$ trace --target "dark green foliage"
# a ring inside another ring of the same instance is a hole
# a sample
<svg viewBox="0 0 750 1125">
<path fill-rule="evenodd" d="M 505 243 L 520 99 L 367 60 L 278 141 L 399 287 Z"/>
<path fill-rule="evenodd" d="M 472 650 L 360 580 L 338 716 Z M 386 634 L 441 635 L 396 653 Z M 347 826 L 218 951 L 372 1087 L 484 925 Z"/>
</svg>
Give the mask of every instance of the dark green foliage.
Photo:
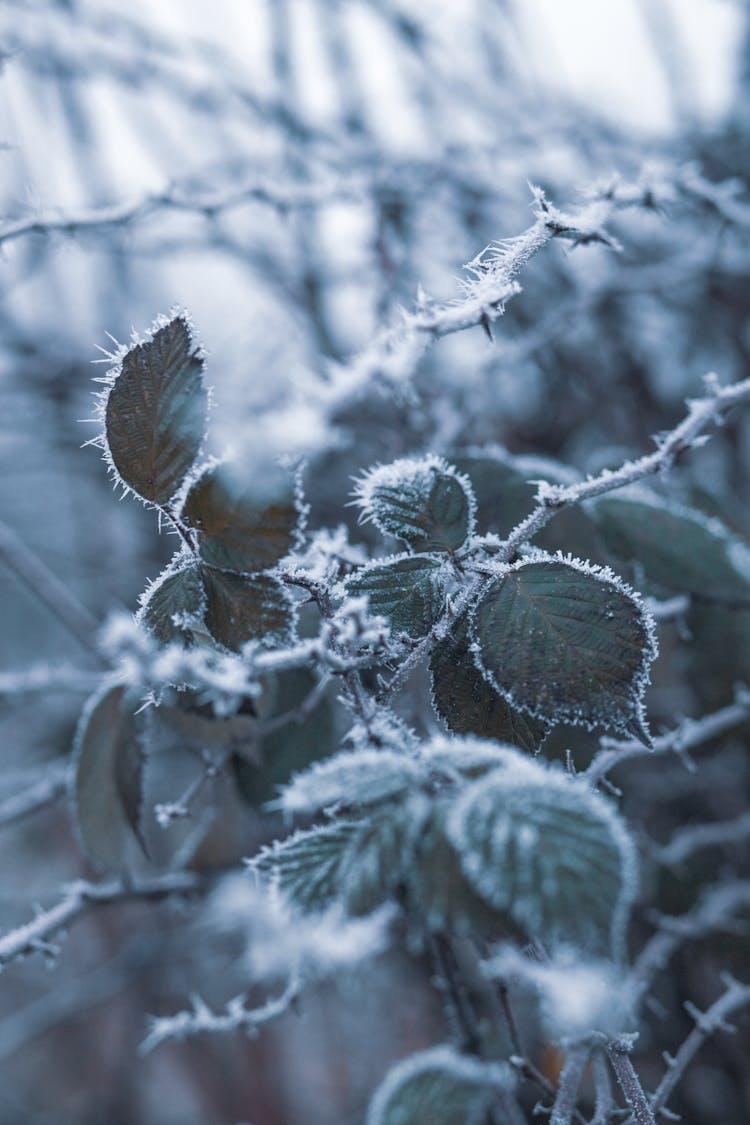
<svg viewBox="0 0 750 1125">
<path fill-rule="evenodd" d="M 488 1119 L 492 1085 L 498 1082 L 497 1068 L 483 1068 L 481 1063 L 446 1048 L 439 1048 L 414 1055 L 391 1071 L 373 1098 L 365 1125 L 483 1125 Z M 493 1112 L 493 1122 L 501 1120 Z"/>
<path fill-rule="evenodd" d="M 597 501 L 595 510 L 602 536 L 611 552 L 619 558 L 636 564 L 651 582 L 672 591 L 687 592 L 727 601 L 740 600 L 750 607 L 750 549 L 715 519 L 709 520 L 699 512 L 663 501 L 657 496 L 647 495 L 641 499 L 622 496 L 606 496 Z"/>
<path fill-rule="evenodd" d="M 474 610 L 471 631 L 479 646 L 478 664 L 487 679 L 513 706 L 550 723 L 565 721 L 644 733 L 640 708 L 648 670 L 655 651 L 644 609 L 620 585 L 583 568 L 552 559 L 523 563 L 493 582 Z"/>
<path fill-rule="evenodd" d="M 298 517 L 289 482 L 284 480 L 285 487 L 273 504 L 259 503 L 251 488 L 239 485 L 226 465 L 208 469 L 191 486 L 181 512 L 181 519 L 198 533 L 200 555 L 205 562 L 215 567 L 242 572 L 255 572 L 273 567 L 292 548 Z"/>
<path fill-rule="evenodd" d="M 402 631 L 416 638 L 427 634 L 443 609 L 445 577 L 441 562 L 427 555 L 412 555 L 397 558 L 362 569 L 346 585 L 350 594 L 368 594 L 370 612 L 387 617 L 395 633 Z"/>
<path fill-rule="evenodd" d="M 263 640 L 269 638 L 280 641 L 289 639 L 294 623 L 293 604 L 282 583 L 274 577 L 262 574 L 248 575 L 219 570 L 206 565 L 202 570 L 206 601 L 205 623 L 214 639 L 230 650 L 237 651 L 249 640 Z"/>
<path fill-rule="evenodd" d="M 624 930 L 629 906 L 635 891 L 634 856 L 624 827 L 604 801 L 595 797 L 584 783 L 577 783 L 528 762 L 525 770 L 509 761 L 508 765 L 472 784 L 456 801 L 448 821 L 448 832 L 467 880 L 486 903 L 507 915 L 531 938 L 550 946 L 561 942 L 606 956 L 620 956 L 624 946 Z"/>
<path fill-rule="evenodd" d="M 461 547 L 472 530 L 474 502 L 469 483 L 458 475 L 453 468 L 437 458 L 429 457 L 419 461 L 402 461 L 371 472 L 359 485 L 358 496 L 364 515 L 372 520 L 381 532 L 402 540 L 415 552 L 453 551 Z"/>
<path fill-rule="evenodd" d="M 122 871 L 125 867 L 128 841 L 139 837 L 142 799 L 142 756 L 134 714 L 141 702 L 123 683 L 110 683 L 90 700 L 81 718 L 76 735 L 74 751 L 75 766 L 73 792 L 77 824 L 86 851 L 95 863 L 114 871 Z"/>
<path fill-rule="evenodd" d="M 332 754 L 336 748 L 336 725 L 330 691 L 319 700 L 311 713 L 300 714 L 299 709 L 309 697 L 317 682 L 313 674 L 305 669 L 291 669 L 263 679 L 263 695 L 254 702 L 261 725 L 277 724 L 274 729 L 259 732 L 252 756 L 246 753 L 234 760 L 235 774 L 243 798 L 256 808 L 278 797 L 279 788 L 290 780 L 293 774 Z M 280 719 L 291 714 L 299 717 L 278 725 Z"/>
<path fill-rule="evenodd" d="M 121 480 L 144 500 L 164 507 L 173 498 L 198 455 L 205 433 L 207 409 L 207 394 L 202 381 L 203 361 L 196 352 L 186 319 L 177 317 L 154 334 L 153 338 L 130 349 L 123 358 L 121 367 L 107 396 L 105 408 L 105 438 L 112 462 Z"/>
<path fill-rule="evenodd" d="M 458 734 L 470 734 L 516 745 L 530 752 L 537 751 L 549 728 L 546 722 L 512 707 L 485 678 L 477 667 L 469 646 L 468 624 L 465 614 L 453 626 L 448 636 L 434 645 L 430 661 L 432 681 L 432 699 L 439 716 L 450 730 Z"/>
<path fill-rule="evenodd" d="M 177 641 L 189 643 L 193 636 L 188 620 L 201 618 L 204 610 L 205 597 L 199 568 L 191 562 L 164 576 L 147 591 L 140 615 L 142 621 L 159 642 L 166 645 Z M 174 621 L 176 617 L 186 619 L 179 624 Z"/>
</svg>

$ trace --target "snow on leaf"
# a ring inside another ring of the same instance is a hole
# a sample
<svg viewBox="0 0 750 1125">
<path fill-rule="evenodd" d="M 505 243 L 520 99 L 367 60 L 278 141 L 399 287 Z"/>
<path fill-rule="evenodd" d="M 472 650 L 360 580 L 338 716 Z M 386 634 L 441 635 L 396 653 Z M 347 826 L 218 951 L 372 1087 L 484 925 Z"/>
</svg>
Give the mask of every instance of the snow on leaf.
<svg viewBox="0 0 750 1125">
<path fill-rule="evenodd" d="M 236 480 L 230 466 L 221 465 L 208 468 L 192 483 L 182 506 L 181 517 L 186 524 L 198 532 L 200 556 L 205 562 L 215 567 L 242 572 L 256 572 L 270 568 L 292 549 L 299 516 L 294 500 L 291 480 L 284 474 L 283 481 L 279 481 L 278 494 L 273 503 L 258 502 L 251 482 Z"/>
<path fill-rule="evenodd" d="M 140 701 L 139 697 L 123 683 L 110 682 L 92 697 L 85 707 L 78 725 L 74 745 L 73 799 L 77 826 L 86 851 L 95 863 L 115 871 L 126 869 L 128 844 L 134 838 L 140 842 L 140 821 L 142 802 L 142 752 L 138 741 L 134 715 Z"/>
<path fill-rule="evenodd" d="M 592 792 L 586 784 L 516 752 L 507 749 L 503 765 L 466 788 L 455 800 L 447 822 L 447 833 L 459 857 L 463 871 L 477 893 L 494 908 L 507 914 L 528 936 L 549 946 L 572 945 L 605 956 L 622 957 L 628 912 L 635 894 L 637 881 L 634 845 L 620 817 L 605 799 Z"/>
<path fill-rule="evenodd" d="M 205 605 L 205 599 L 200 573 L 194 562 L 187 560 L 184 553 L 180 552 L 169 566 L 146 590 L 142 598 L 138 621 L 145 626 L 161 644 L 166 645 L 175 642 L 189 643 L 192 635 L 190 627 L 191 618 L 198 622 L 202 617 Z"/>
<path fill-rule="evenodd" d="M 370 612 L 387 617 L 395 632 L 403 631 L 415 638 L 426 635 L 437 620 L 444 603 L 445 573 L 441 561 L 426 555 L 401 555 L 369 565 L 359 571 L 346 584 L 347 592 L 356 595 L 367 595 Z"/>
<path fill-rule="evenodd" d="M 498 1088 L 510 1090 L 515 1084 L 510 1068 L 501 1063 L 486 1063 L 459 1053 L 449 1046 L 440 1046 L 416 1053 L 393 1067 L 375 1093 L 367 1114 L 366 1125 L 482 1125 L 486 1121 L 493 1090 Z"/>
<path fill-rule="evenodd" d="M 449 729 L 459 734 L 471 734 L 517 745 L 530 752 L 536 752 L 549 730 L 549 724 L 512 707 L 483 676 L 476 666 L 470 647 L 467 621 L 465 615 L 454 623 L 450 633 L 433 647 L 430 662 L 433 705 L 438 714 Z"/>
<path fill-rule="evenodd" d="M 313 766 L 305 772 L 296 775 L 284 789 L 281 798 L 274 804 L 287 813 L 315 813 L 332 805 L 370 805 L 403 793 L 420 780 L 422 772 L 414 759 L 392 751 L 360 750 L 340 753 L 333 758 Z"/>
<path fill-rule="evenodd" d="M 183 314 L 157 327 L 150 337 L 126 351 L 111 380 L 103 405 L 105 428 L 105 452 L 118 479 L 129 489 L 148 502 L 164 506 L 175 496 L 198 455 L 205 433 L 208 399 L 202 378 L 204 362 L 192 338 L 189 322 Z"/>
<path fill-rule="evenodd" d="M 597 501 L 594 509 L 606 546 L 619 558 L 633 562 L 642 567 L 648 579 L 671 590 L 706 595 L 728 601 L 735 599 L 750 600 L 750 548 L 716 519 L 709 519 L 696 510 L 664 500 L 643 488 L 628 495 L 606 496 Z"/>
<path fill-rule="evenodd" d="M 472 614 L 471 629 L 477 666 L 487 680 L 512 706 L 548 723 L 567 722 L 629 731 L 646 741 L 648 736 L 643 717 L 643 696 L 656 650 L 652 621 L 639 597 L 612 573 L 573 559 L 537 554 L 526 557 L 498 578 L 480 600 Z"/>
<path fill-rule="evenodd" d="M 373 810 L 367 818 L 360 820 L 345 820 L 299 832 L 263 850 L 250 864 L 251 868 L 265 875 L 300 908 L 307 911 L 324 909 L 338 901 L 349 914 L 367 915 L 387 901 L 401 877 L 404 864 L 408 863 L 414 836 L 421 820 L 412 808 L 408 816 L 403 805 L 393 805 Z"/>
<path fill-rule="evenodd" d="M 371 520 L 382 534 L 404 540 L 413 551 L 452 551 L 458 549 L 473 531 L 475 503 L 469 480 L 441 458 L 430 455 L 419 460 L 405 459 L 371 469 L 356 483 L 355 500 L 362 510 L 362 518 Z"/>
</svg>

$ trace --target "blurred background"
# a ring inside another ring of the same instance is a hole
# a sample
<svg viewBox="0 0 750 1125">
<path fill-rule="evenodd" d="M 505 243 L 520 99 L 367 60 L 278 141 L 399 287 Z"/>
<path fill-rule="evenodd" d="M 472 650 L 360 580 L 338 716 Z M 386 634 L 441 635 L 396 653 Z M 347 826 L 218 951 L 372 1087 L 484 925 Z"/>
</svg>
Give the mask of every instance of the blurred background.
<svg viewBox="0 0 750 1125">
<path fill-rule="evenodd" d="M 379 459 L 492 441 L 517 452 L 553 456 L 584 472 L 647 451 L 650 435 L 675 424 L 708 370 L 727 382 L 750 374 L 750 195 L 750 10 L 740 0 L 254 0 L 1 0 L 0 5 L 0 481 L 0 929 L 16 924 L 84 869 L 59 784 L 79 710 L 100 669 L 86 629 L 117 609 L 130 609 L 173 552 L 151 514 L 131 502 L 117 503 L 92 437 L 92 359 L 178 304 L 189 309 L 206 349 L 214 392 L 212 450 L 245 449 L 282 432 L 273 416 L 312 400 L 322 383 L 416 300 L 419 286 L 439 301 L 458 296 L 461 267 L 491 241 L 515 235 L 532 223 L 530 182 L 564 208 L 619 177 L 652 189 L 653 206 L 622 214 L 611 226 L 624 248 L 553 246 L 528 266 L 490 345 L 480 329 L 442 341 L 423 357 L 404 403 L 373 394 L 336 419 L 336 444 L 323 431 L 292 435 L 313 451 L 310 495 L 318 524 L 345 520 L 350 476 Z M 40 960 L 12 968 L 0 981 L 0 1118 L 3 1123 L 206 1125 L 358 1122 L 372 1086 L 391 1060 L 442 1037 L 438 1012 L 410 961 L 394 955 L 367 976 L 321 992 L 254 1043 L 237 1039 L 166 1046 L 139 1060 L 145 1012 L 172 1011 L 194 990 L 220 1003 L 231 995 L 235 960 L 222 946 L 205 951 L 191 913 L 132 906 L 78 926 L 49 972 Z M 671 491 L 749 533 L 750 417 L 738 411 L 717 438 L 675 474 Z M 724 613 L 710 625 L 720 636 L 721 659 L 657 679 L 650 712 L 658 725 L 726 703 L 750 663 L 749 613 Z M 738 1037 L 703 1052 L 675 1104 L 689 1121 L 740 1125 L 750 1117 L 749 1080 Z M 644 1081 L 659 1081 L 661 1048 L 676 1048 L 690 1026 L 680 1002 L 708 1003 L 729 952 L 719 943 L 703 956 L 683 956 L 663 997 Z M 729 803 L 750 784 L 742 740 L 728 739 L 711 756 L 711 778 L 725 777 Z M 652 780 L 645 776 L 628 791 L 639 818 L 657 838 L 666 828 Z M 56 801 L 30 817 L 2 816 L 13 793 L 46 782 Z M 707 782 L 684 777 L 684 810 L 697 811 Z M 668 885 L 665 909 L 687 908 L 695 889 Z M 76 600 L 64 612 L 55 580 Z"/>
</svg>

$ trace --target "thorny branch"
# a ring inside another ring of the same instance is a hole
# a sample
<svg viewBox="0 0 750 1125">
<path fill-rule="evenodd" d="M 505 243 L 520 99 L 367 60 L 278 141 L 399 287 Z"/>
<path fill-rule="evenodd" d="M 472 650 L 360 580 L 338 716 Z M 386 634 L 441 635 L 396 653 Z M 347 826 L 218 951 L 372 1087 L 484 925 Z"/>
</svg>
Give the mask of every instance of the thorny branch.
<svg viewBox="0 0 750 1125">
<path fill-rule="evenodd" d="M 49 909 L 38 914 L 35 919 L 0 937 L 0 967 L 34 952 L 48 953 L 55 951 L 50 941 L 62 930 L 95 907 L 139 900 L 158 900 L 174 895 L 189 895 L 199 890 L 205 884 L 197 875 L 187 872 L 176 872 L 130 882 L 120 879 L 104 883 L 94 883 L 81 880 L 70 885 L 59 903 Z"/>
</svg>

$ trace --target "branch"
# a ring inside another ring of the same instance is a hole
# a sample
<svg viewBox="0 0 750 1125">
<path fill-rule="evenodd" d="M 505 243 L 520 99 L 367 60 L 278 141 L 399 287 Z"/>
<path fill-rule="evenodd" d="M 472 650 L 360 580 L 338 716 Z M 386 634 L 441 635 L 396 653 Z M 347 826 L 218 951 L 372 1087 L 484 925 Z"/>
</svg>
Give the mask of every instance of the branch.
<svg viewBox="0 0 750 1125">
<path fill-rule="evenodd" d="M 683 862 L 696 852 L 704 848 L 718 845 L 731 844 L 750 836 L 750 811 L 730 820 L 690 826 L 676 833 L 666 845 L 655 849 L 655 857 L 661 863 L 668 866 L 676 866 Z"/>
<path fill-rule="evenodd" d="M 98 884 L 81 880 L 71 884 L 57 905 L 41 913 L 32 921 L 0 937 L 0 967 L 14 960 L 35 952 L 51 952 L 50 940 L 60 931 L 95 907 L 136 900 L 158 900 L 174 894 L 190 894 L 203 886 L 203 881 L 192 873 L 178 872 L 153 877 L 130 883 L 120 879 Z"/>
<path fill-rule="evenodd" d="M 293 978 L 279 997 L 270 999 L 263 1005 L 254 1009 L 245 1008 L 245 997 L 237 997 L 229 1003 L 225 1012 L 221 1014 L 213 1013 L 200 998 L 193 999 L 193 1011 L 183 1011 L 171 1016 L 153 1019 L 150 1032 L 141 1046 L 141 1052 L 145 1054 L 166 1040 L 172 1038 L 181 1039 L 196 1035 L 242 1031 L 251 1036 L 257 1033 L 258 1028 L 285 1013 L 293 1004 L 299 994 L 299 982 Z"/>
<path fill-rule="evenodd" d="M 633 1066 L 630 1056 L 633 1038 L 624 1036 L 607 1043 L 607 1051 L 615 1074 L 628 1104 L 633 1112 L 633 1120 L 639 1125 L 656 1125 L 656 1119 Z"/>
<path fill-rule="evenodd" d="M 578 1098 L 578 1092 L 591 1052 L 591 1043 L 584 1042 L 571 1045 L 566 1052 L 565 1062 L 560 1075 L 557 1094 L 552 1110 L 550 1121 L 550 1125 L 571 1125 Z"/>
<path fill-rule="evenodd" d="M 715 376 L 708 376 L 705 380 L 709 394 L 702 398 L 688 401 L 688 411 L 684 419 L 672 430 L 657 437 L 657 449 L 652 453 L 626 463 L 616 470 L 607 469 L 596 476 L 572 485 L 556 485 L 542 481 L 537 492 L 537 507 L 511 533 L 501 546 L 497 561 L 505 561 L 513 558 L 521 546 L 534 536 L 560 511 L 570 506 L 636 482 L 648 476 L 669 470 L 680 453 L 700 443 L 703 430 L 713 422 L 719 423 L 726 412 L 739 402 L 750 399 L 750 377 L 727 387 L 718 386 Z"/>
<path fill-rule="evenodd" d="M 726 992 L 712 1004 L 706 1012 L 699 1012 L 690 1004 L 685 1005 L 690 1014 L 695 1020 L 695 1026 L 681 1046 L 675 1057 L 665 1056 L 668 1069 L 657 1089 L 651 1099 L 651 1107 L 654 1113 L 658 1113 L 664 1106 L 700 1048 L 717 1030 L 734 1031 L 732 1027 L 725 1022 L 727 1017 L 737 1010 L 750 1005 L 750 986 L 742 984 L 725 974 Z"/>
<path fill-rule="evenodd" d="M 59 215 L 51 214 L 33 216 L 0 226 L 0 245 L 31 234 L 49 235 L 55 233 L 73 235 L 86 231 L 106 231 L 130 226 L 160 211 L 178 211 L 192 213 L 209 219 L 228 210 L 253 202 L 265 204 L 283 212 L 296 208 L 313 207 L 332 200 L 356 199 L 361 197 L 361 188 L 352 182 L 349 186 L 331 181 L 312 184 L 282 186 L 278 183 L 257 178 L 225 192 L 190 193 L 176 185 L 155 193 L 147 193 L 138 198 L 106 207 Z"/>
<path fill-rule="evenodd" d="M 101 662 L 101 656 L 93 640 L 100 624 L 96 619 L 46 565 L 28 547 L 13 528 L 0 521 L 0 560 L 79 642 L 85 648 Z"/>
<path fill-rule="evenodd" d="M 683 915 L 673 917 L 663 916 L 658 921 L 658 929 L 644 947 L 634 964 L 630 974 L 630 979 L 635 1005 L 640 1001 L 658 972 L 666 966 L 674 953 L 684 942 L 701 938 L 717 931 L 736 928 L 738 921 L 737 915 L 744 909 L 750 909 L 750 879 L 726 884 L 709 891 L 694 909 Z"/>
<path fill-rule="evenodd" d="M 603 780 L 609 771 L 623 762 L 636 757 L 660 755 L 668 752 L 684 753 L 719 737 L 750 719 L 750 693 L 741 691 L 736 702 L 698 720 L 686 719 L 672 731 L 654 739 L 652 747 L 646 747 L 635 739 L 617 740 L 607 737 L 600 739 L 601 748 L 582 775 L 592 786 Z"/>
<path fill-rule="evenodd" d="M 34 783 L 17 793 L 0 801 L 0 826 L 8 825 L 50 804 L 66 791 L 70 774 L 70 764 L 68 760 L 52 762 Z"/>
</svg>

